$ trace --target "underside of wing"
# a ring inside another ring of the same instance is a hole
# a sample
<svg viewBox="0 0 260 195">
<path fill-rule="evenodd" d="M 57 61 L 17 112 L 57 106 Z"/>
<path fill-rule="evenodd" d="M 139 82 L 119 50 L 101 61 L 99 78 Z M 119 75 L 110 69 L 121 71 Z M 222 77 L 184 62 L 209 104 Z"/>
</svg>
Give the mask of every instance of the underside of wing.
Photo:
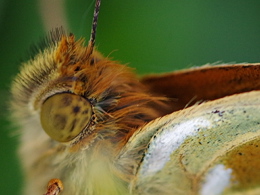
<svg viewBox="0 0 260 195">
<path fill-rule="evenodd" d="M 175 195 L 188 194 L 214 195 L 221 194 L 259 194 L 260 188 L 260 90 L 231 96 L 193 106 L 152 121 L 141 129 L 133 136 L 121 155 L 119 159 L 124 157 L 126 163 L 128 154 L 134 153 L 141 148 L 137 164 L 134 171 L 135 177 L 131 184 L 131 188 L 134 194 L 177 194 Z"/>
</svg>

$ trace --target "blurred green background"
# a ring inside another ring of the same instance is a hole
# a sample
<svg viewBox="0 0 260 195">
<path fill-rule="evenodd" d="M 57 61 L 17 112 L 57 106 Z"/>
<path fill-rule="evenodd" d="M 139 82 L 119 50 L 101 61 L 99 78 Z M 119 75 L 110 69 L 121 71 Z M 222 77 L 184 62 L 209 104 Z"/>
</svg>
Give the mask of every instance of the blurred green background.
<svg viewBox="0 0 260 195">
<path fill-rule="evenodd" d="M 223 62 L 260 62 L 260 0 L 214 0 L 208 1 L 196 0 L 192 1 L 168 0 L 111 0 L 102 2 L 98 26 L 97 41 L 97 47 L 105 56 L 109 56 L 124 63 L 129 63 L 129 66 L 136 68 L 136 72 L 140 74 L 166 72 L 208 63 Z M 0 120 L 1 133 L 0 140 L 1 149 L 0 154 L 0 194 L 20 194 L 22 183 L 22 176 L 18 160 L 16 155 L 17 137 L 10 135 L 13 131 L 6 119 L 7 113 L 8 90 L 11 80 L 18 71 L 20 61 L 25 58 L 28 49 L 32 43 L 36 43 L 45 33 L 39 10 L 38 1 L 20 0 L 0 0 L 0 53 L 1 57 L 0 72 Z M 77 37 L 85 36 L 88 40 L 93 9 L 93 0 L 66 0 L 66 15 L 70 29 Z"/>
</svg>

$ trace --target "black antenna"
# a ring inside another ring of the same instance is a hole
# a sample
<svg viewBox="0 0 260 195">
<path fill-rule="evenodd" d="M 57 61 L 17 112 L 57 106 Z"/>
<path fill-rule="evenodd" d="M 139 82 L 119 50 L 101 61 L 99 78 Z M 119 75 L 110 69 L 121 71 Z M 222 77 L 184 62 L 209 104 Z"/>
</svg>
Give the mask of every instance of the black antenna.
<svg viewBox="0 0 260 195">
<path fill-rule="evenodd" d="M 96 32 L 97 26 L 98 16 L 100 8 L 101 0 L 96 0 L 94 14 L 93 16 L 92 27 L 90 38 L 88 46 L 89 52 L 88 52 L 90 56 L 92 53 L 94 48 L 95 42 Z"/>
</svg>

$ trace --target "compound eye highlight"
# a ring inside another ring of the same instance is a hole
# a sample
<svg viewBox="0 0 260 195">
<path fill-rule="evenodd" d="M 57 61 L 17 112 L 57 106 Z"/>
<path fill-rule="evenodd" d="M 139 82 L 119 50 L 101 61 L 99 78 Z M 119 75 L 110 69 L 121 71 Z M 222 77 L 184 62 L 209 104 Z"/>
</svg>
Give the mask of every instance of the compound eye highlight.
<svg viewBox="0 0 260 195">
<path fill-rule="evenodd" d="M 90 102 L 86 99 L 80 96 L 74 94 L 68 93 L 59 93 L 61 94 L 56 94 L 48 98 L 43 104 L 41 110 L 40 116 L 41 124 L 45 132 L 53 139 L 60 142 L 66 142 L 71 140 L 74 138 L 83 130 L 89 125 L 91 119 L 92 113 L 92 108 Z"/>
</svg>

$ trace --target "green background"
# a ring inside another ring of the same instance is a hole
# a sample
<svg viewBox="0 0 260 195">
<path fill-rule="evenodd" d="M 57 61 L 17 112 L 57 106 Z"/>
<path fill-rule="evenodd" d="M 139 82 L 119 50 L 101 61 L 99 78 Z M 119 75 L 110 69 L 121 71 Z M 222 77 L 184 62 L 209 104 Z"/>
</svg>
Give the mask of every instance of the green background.
<svg viewBox="0 0 260 195">
<path fill-rule="evenodd" d="M 105 56 L 109 56 L 124 63 L 128 63 L 132 67 L 136 68 L 136 72 L 140 74 L 150 73 L 167 72 L 192 66 L 218 62 L 260 62 L 260 11 L 260 0 L 219 0 L 203 1 L 195 0 L 191 1 L 185 0 L 108 0 L 102 2 L 98 26 L 97 41 L 97 47 Z M 6 119 L 8 107 L 6 103 L 9 97 L 8 91 L 11 80 L 18 71 L 19 63 L 25 57 L 30 45 L 44 36 L 44 30 L 37 5 L 37 1 L 22 0 L 0 0 L 0 54 L 1 60 L 0 69 L 0 120 L 1 135 L 0 140 L 0 194 L 18 194 L 22 184 L 22 178 L 18 160 L 16 156 L 17 137 L 10 135 L 14 131 Z M 90 26 L 93 9 L 93 2 L 85 0 L 66 0 L 67 17 L 71 31 L 78 37 L 89 37 Z"/>
</svg>

